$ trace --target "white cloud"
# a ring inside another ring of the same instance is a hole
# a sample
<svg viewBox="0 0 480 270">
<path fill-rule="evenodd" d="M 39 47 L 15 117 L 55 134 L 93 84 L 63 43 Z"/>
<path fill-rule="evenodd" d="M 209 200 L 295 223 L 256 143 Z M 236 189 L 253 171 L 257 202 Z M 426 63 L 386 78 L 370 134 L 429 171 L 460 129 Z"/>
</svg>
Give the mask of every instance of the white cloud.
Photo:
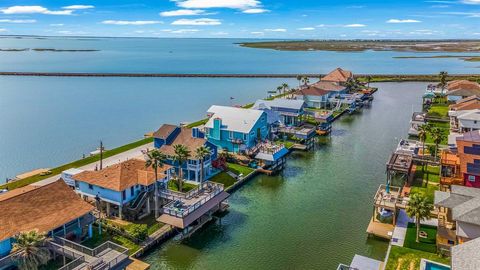
<svg viewBox="0 0 480 270">
<path fill-rule="evenodd" d="M 203 15 L 205 11 L 203 10 L 196 10 L 182 9 L 178 9 L 180 10 L 167 11 L 161 12 L 159 15 L 163 17 L 184 16 L 188 16 Z"/>
<path fill-rule="evenodd" d="M 422 21 L 411 19 L 390 19 L 385 22 L 387 23 L 391 23 L 395 24 L 404 23 L 419 23 Z"/>
<path fill-rule="evenodd" d="M 325 24 L 318 24 L 320 25 L 316 25 L 316 27 L 322 28 L 326 26 Z"/>
<path fill-rule="evenodd" d="M 7 30 L 8 29 L 2 28 L 0 28 L 0 32 L 6 32 Z"/>
<path fill-rule="evenodd" d="M 250 14 L 257 14 L 269 12 L 269 10 L 261 8 L 253 8 L 251 9 L 247 9 L 242 11 L 243 13 Z"/>
<path fill-rule="evenodd" d="M 50 24 L 50 26 L 57 27 L 64 26 L 64 24 L 62 23 L 57 23 L 55 24 Z"/>
<path fill-rule="evenodd" d="M 275 29 L 264 29 L 264 31 L 271 32 L 287 32 L 287 30 L 282 28 L 277 28 Z"/>
<path fill-rule="evenodd" d="M 3 14 L 38 14 L 59 15 L 72 15 L 73 11 L 74 10 L 64 10 L 52 11 L 47 9 L 47 8 L 40 6 L 13 6 L 0 10 Z"/>
<path fill-rule="evenodd" d="M 304 27 L 302 28 L 297 28 L 297 30 L 304 31 L 312 31 L 316 29 L 313 27 Z"/>
<path fill-rule="evenodd" d="M 480 5 L 480 0 L 462 0 L 461 2 L 465 4 L 467 4 Z"/>
<path fill-rule="evenodd" d="M 21 23 L 19 24 L 24 23 L 35 23 L 36 21 L 37 20 L 31 19 L 27 19 L 23 20 L 17 19 L 0 19 L 0 23 Z"/>
<path fill-rule="evenodd" d="M 217 36 L 224 36 L 230 34 L 227 32 L 219 31 L 217 32 L 213 32 L 210 34 Z"/>
<path fill-rule="evenodd" d="M 106 20 L 101 22 L 103 23 L 101 24 L 116 25 L 146 25 L 159 24 L 163 22 L 159 21 L 134 21 L 116 20 Z"/>
<path fill-rule="evenodd" d="M 256 35 L 263 35 L 264 33 L 265 32 L 257 31 L 253 31 L 255 32 L 250 32 L 251 34 Z"/>
<path fill-rule="evenodd" d="M 62 7 L 62 9 L 75 10 L 91 9 L 96 8 L 92 5 L 69 5 L 71 6 L 66 6 Z"/>
<path fill-rule="evenodd" d="M 351 28 L 355 28 L 366 27 L 366 25 L 362 24 L 346 24 L 348 25 L 344 25 L 344 27 Z"/>
<path fill-rule="evenodd" d="M 182 0 L 176 1 L 177 5 L 183 8 L 224 8 L 239 9 L 243 10 L 260 7 L 261 5 L 260 1 L 256 0 Z"/>
<path fill-rule="evenodd" d="M 186 25 L 205 26 L 219 25 L 221 24 L 220 20 L 216 19 L 205 18 L 202 18 L 198 19 L 180 19 L 175 21 L 170 24 L 175 25 Z"/>
</svg>

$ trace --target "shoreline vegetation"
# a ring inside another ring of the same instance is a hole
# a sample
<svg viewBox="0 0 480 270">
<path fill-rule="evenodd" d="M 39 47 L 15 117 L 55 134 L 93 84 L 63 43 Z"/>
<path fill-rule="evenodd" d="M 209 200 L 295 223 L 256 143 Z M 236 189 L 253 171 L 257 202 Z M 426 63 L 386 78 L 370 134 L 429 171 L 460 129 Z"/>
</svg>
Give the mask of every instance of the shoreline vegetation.
<svg viewBox="0 0 480 270">
<path fill-rule="evenodd" d="M 167 78 L 172 77 L 185 78 L 297 78 L 298 76 L 302 76 L 312 78 L 317 78 L 325 76 L 325 74 L 241 74 L 190 74 L 186 73 L 182 74 L 164 73 L 81 73 L 53 72 L 26 72 L 4 71 L 0 71 L 0 76 L 28 76 L 51 77 L 158 77 Z M 370 82 L 406 82 L 410 81 L 423 82 L 430 82 L 438 80 L 438 74 L 358 74 L 353 76 L 360 81 L 363 82 L 367 81 L 367 78 L 370 78 Z M 480 81 L 480 73 L 476 74 L 449 74 L 447 80 L 461 80 Z M 480 60 L 480 56 L 479 59 L 474 61 Z"/>
<path fill-rule="evenodd" d="M 27 51 L 46 52 L 96 52 L 101 50 L 93 49 L 64 49 L 46 48 L 0 48 L 0 52 L 22 52 Z"/>
<path fill-rule="evenodd" d="M 243 47 L 262 49 L 271 49 L 285 51 L 325 51 L 348 52 L 361 52 L 369 50 L 378 51 L 414 52 L 480 52 L 480 41 L 474 40 L 298 40 L 294 41 L 278 41 L 256 42 L 252 42 L 236 43 Z"/>
<path fill-rule="evenodd" d="M 464 61 L 473 62 L 479 62 L 480 60 L 480 56 L 472 56 L 458 55 L 460 56 L 452 55 L 437 55 L 433 56 L 395 56 L 392 58 L 397 59 L 429 59 L 448 58 L 456 58 Z"/>
</svg>

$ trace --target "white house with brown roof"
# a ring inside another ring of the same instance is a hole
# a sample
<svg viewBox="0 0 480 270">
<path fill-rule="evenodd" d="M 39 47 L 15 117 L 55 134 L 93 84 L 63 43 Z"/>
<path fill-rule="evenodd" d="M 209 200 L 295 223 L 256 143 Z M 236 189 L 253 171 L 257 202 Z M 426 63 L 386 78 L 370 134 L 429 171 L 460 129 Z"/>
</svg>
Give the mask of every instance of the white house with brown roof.
<svg viewBox="0 0 480 270">
<path fill-rule="evenodd" d="M 167 163 L 175 168 L 176 173 L 181 168 L 183 177 L 188 180 L 199 182 L 209 179 L 214 174 L 214 168 L 212 167 L 212 163 L 217 157 L 217 146 L 207 141 L 203 133 L 197 128 L 189 129 L 191 128 L 179 127 L 174 125 L 164 124 L 153 134 L 154 140 L 154 146 L 167 156 Z M 175 152 L 174 145 L 184 145 L 189 150 L 191 155 L 187 162 L 181 166 L 178 163 L 174 161 Z M 195 150 L 202 146 L 208 147 L 210 150 L 210 155 L 203 159 L 203 178 L 202 175 L 202 161 L 195 157 Z"/>
<path fill-rule="evenodd" d="M 0 194 L 0 258 L 9 254 L 12 248 L 12 240 L 20 232 L 36 230 L 51 236 L 58 236 L 70 239 L 80 239 L 91 236 L 94 218 L 91 213 L 94 209 L 94 207 L 80 198 L 62 181 L 57 181 L 44 186 L 28 186 Z"/>
<path fill-rule="evenodd" d="M 165 184 L 170 178 L 171 166 L 166 164 L 158 170 L 158 179 L 155 179 L 155 171 L 150 167 L 146 167 L 144 160 L 136 159 L 131 159 L 102 169 L 97 171 L 86 171 L 73 175 L 72 178 L 75 182 L 75 191 L 83 197 L 86 197 L 97 201 L 97 203 L 105 205 L 107 215 L 117 215 L 122 219 L 124 212 L 131 210 L 136 216 L 142 214 L 147 214 L 151 212 L 151 197 L 155 184 L 160 185 Z"/>
</svg>

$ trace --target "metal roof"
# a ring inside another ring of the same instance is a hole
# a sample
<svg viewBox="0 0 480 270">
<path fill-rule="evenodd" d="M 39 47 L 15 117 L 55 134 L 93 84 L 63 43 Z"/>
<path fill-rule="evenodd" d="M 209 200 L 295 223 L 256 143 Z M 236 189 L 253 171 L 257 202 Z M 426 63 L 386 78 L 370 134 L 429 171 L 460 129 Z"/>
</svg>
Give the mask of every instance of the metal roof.
<svg viewBox="0 0 480 270">
<path fill-rule="evenodd" d="M 204 126 L 208 128 L 213 128 L 214 119 L 218 118 L 222 120 L 222 130 L 235 131 L 235 132 L 248 133 L 250 132 L 256 123 L 264 113 L 264 112 L 260 110 L 239 108 L 235 107 L 213 105 L 206 111 L 212 115 L 208 121 Z"/>
<path fill-rule="evenodd" d="M 278 98 L 280 99 L 266 100 L 257 100 L 252 108 L 255 109 L 259 109 L 266 108 L 271 109 L 271 107 L 284 108 L 290 109 L 301 110 L 304 105 L 304 101 L 303 100 L 293 99 L 283 99 Z M 261 106 L 263 105 L 264 107 Z"/>
</svg>

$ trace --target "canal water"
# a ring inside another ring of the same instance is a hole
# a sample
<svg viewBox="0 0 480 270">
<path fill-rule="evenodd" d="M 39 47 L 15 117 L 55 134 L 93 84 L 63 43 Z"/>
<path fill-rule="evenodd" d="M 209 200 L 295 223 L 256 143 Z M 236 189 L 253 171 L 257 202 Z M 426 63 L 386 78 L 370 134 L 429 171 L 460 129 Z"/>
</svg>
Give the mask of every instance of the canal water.
<svg viewBox="0 0 480 270">
<path fill-rule="evenodd" d="M 367 237 L 365 231 L 372 214 L 372 199 L 378 185 L 385 182 L 385 164 L 398 139 L 406 135 L 412 110 L 419 110 L 425 83 L 383 83 L 375 85 L 380 88 L 371 107 L 356 115 L 343 117 L 334 124 L 332 136 L 320 141 L 315 152 L 295 152 L 289 156 L 287 168 L 277 177 L 257 176 L 230 196 L 228 214 L 194 234 L 190 239 L 182 242 L 171 240 L 150 253 L 144 259 L 156 269 L 335 269 L 339 263 L 349 263 L 356 253 L 383 260 L 387 247 L 387 242 Z"/>
</svg>

